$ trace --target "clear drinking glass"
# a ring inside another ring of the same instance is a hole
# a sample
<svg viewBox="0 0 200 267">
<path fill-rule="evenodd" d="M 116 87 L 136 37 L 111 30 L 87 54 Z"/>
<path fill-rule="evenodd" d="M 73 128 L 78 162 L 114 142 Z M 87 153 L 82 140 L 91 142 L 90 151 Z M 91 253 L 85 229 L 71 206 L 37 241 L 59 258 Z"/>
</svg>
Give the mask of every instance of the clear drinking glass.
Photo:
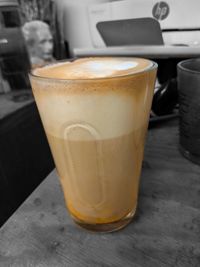
<svg viewBox="0 0 200 267">
<path fill-rule="evenodd" d="M 137 204 L 139 183 L 145 139 L 154 89 L 157 67 L 156 63 L 149 61 L 149 67 L 136 73 L 104 78 L 68 79 L 47 78 L 31 73 L 30 78 L 33 92 L 55 162 L 66 201 L 66 205 L 71 216 L 77 224 L 87 229 L 95 231 L 108 232 L 120 229 L 130 222 L 135 213 Z"/>
<path fill-rule="evenodd" d="M 177 68 L 178 76 L 179 106 L 180 117 L 179 126 L 179 134 L 180 150 L 184 156 L 192 161 L 197 164 L 200 164 L 200 58 L 196 58 L 194 59 L 190 59 L 182 61 L 178 64 Z"/>
</svg>

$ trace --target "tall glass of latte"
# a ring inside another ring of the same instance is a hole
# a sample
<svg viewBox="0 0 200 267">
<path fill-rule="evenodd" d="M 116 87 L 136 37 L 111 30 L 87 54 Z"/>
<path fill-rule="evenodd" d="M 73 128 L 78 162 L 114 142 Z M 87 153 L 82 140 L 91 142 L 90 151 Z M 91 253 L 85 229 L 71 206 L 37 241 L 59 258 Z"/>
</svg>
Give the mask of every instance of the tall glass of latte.
<svg viewBox="0 0 200 267">
<path fill-rule="evenodd" d="M 148 123 L 157 69 L 157 64 L 149 60 L 137 58 L 106 57 L 83 58 L 72 61 L 56 63 L 42 68 L 35 69 L 30 76 L 33 92 L 45 130 L 59 176 L 69 213 L 77 224 L 89 230 L 107 232 L 117 230 L 128 224 L 134 216 L 137 205 L 139 182 L 145 139 Z"/>
</svg>

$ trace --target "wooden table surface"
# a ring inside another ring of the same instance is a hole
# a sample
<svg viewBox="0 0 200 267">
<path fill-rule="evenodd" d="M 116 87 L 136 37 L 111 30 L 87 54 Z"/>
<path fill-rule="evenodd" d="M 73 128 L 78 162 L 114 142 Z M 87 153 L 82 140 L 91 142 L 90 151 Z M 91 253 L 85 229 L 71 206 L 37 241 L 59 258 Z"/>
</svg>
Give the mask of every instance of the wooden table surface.
<svg viewBox="0 0 200 267">
<path fill-rule="evenodd" d="M 118 232 L 106 234 L 91 233 L 76 226 L 72 221 L 66 211 L 61 189 L 56 172 L 52 172 L 4 225 L 0 230 L 0 267 L 58 267 L 62 266 L 77 267 L 104 267 L 113 266 L 126 267 L 130 266 L 137 267 L 200 267 L 200 166 L 194 164 L 182 157 L 178 150 L 178 132 L 177 121 L 174 123 L 166 123 L 149 130 L 142 173 L 137 217 L 125 228 Z"/>
</svg>

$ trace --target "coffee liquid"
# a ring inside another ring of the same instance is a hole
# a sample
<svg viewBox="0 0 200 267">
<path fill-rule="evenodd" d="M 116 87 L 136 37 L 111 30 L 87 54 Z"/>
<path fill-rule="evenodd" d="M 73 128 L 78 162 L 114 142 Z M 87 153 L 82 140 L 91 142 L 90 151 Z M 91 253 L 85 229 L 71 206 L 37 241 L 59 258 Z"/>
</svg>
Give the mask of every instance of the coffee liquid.
<svg viewBox="0 0 200 267">
<path fill-rule="evenodd" d="M 61 182 L 67 206 L 71 214 L 75 219 L 88 224 L 103 224 L 118 221 L 135 211 L 137 203 L 139 180 L 143 155 L 145 137 L 152 98 L 154 82 L 156 73 L 155 69 L 151 71 L 147 71 L 152 65 L 150 60 L 131 58 L 88 58 L 66 63 L 60 63 L 35 70 L 34 75 L 44 77 L 39 81 L 33 77 L 32 82 L 33 91 L 48 139 Z"/>
</svg>

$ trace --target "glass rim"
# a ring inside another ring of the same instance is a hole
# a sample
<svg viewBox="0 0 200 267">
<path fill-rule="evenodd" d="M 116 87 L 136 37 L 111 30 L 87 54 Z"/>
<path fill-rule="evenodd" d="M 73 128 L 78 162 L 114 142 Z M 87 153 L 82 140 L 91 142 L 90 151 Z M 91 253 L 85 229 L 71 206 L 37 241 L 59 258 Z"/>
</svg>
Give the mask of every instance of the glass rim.
<svg viewBox="0 0 200 267">
<path fill-rule="evenodd" d="M 192 62 L 199 62 L 200 64 L 200 58 L 190 58 L 192 59 L 187 59 L 182 61 L 178 63 L 177 68 L 183 71 L 193 74 L 200 74 L 200 69 L 199 71 L 197 70 L 193 70 L 184 66 L 184 64 Z"/>
<path fill-rule="evenodd" d="M 50 66 L 56 65 L 60 63 L 69 62 L 71 62 L 80 58 L 76 58 L 60 60 L 56 61 L 57 62 L 50 63 L 44 66 L 36 68 L 36 69 L 30 70 L 29 75 L 31 78 L 43 81 L 49 82 L 51 81 L 64 83 L 65 82 L 95 82 L 99 81 L 112 80 L 130 77 L 131 76 L 138 75 L 142 73 L 148 72 L 158 68 L 158 64 L 155 61 L 143 58 L 131 57 L 126 57 L 128 60 L 128 58 L 137 59 L 143 59 L 147 60 L 153 64 L 144 69 L 133 73 L 124 74 L 116 76 L 105 77 L 89 78 L 77 78 L 73 79 L 67 78 L 65 79 L 61 78 L 57 78 L 45 77 L 38 75 L 34 74 L 33 72 L 37 69 L 44 68 Z M 91 58 L 89 57 L 84 57 L 87 58 Z"/>
</svg>

